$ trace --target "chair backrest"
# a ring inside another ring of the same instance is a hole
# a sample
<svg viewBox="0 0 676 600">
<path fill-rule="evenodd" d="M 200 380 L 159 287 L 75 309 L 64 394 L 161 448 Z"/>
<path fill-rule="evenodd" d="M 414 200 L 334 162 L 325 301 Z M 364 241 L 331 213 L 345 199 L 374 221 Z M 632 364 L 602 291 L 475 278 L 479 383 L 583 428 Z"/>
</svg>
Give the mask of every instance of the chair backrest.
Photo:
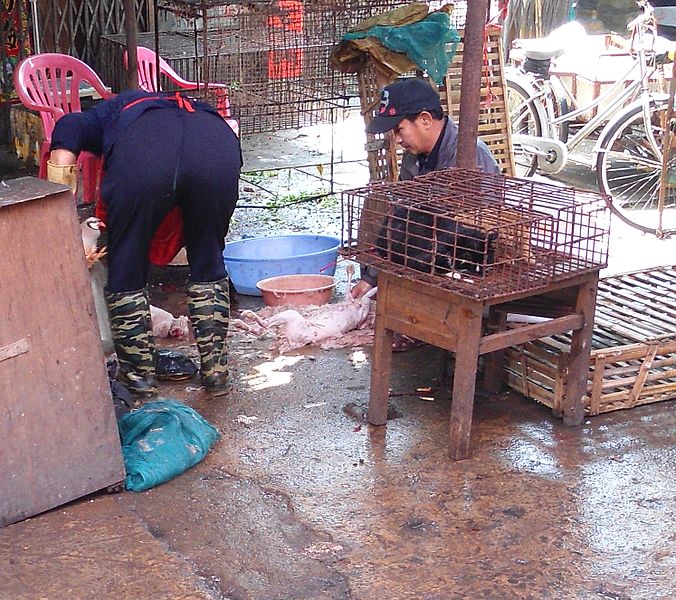
<svg viewBox="0 0 676 600">
<path fill-rule="evenodd" d="M 45 53 L 28 57 L 19 63 L 14 72 L 14 85 L 21 102 L 28 108 L 39 112 L 42 122 L 46 140 L 50 140 L 55 123 L 62 115 L 81 111 L 80 93 L 82 84 L 89 84 L 103 99 L 114 96 L 106 87 L 94 70 L 85 63 L 71 56 L 57 53 Z"/>
<path fill-rule="evenodd" d="M 138 84 L 141 89 L 152 92 L 158 91 L 157 86 L 157 54 L 152 50 L 142 46 L 137 46 L 137 62 Z M 196 89 L 199 85 L 195 82 L 187 81 L 179 76 L 163 58 L 159 57 L 159 67 L 160 73 L 164 75 L 179 87 L 186 89 Z M 128 56 L 125 50 L 123 57 L 125 69 L 128 67 Z"/>
<path fill-rule="evenodd" d="M 239 126 L 236 120 L 232 118 L 230 103 L 227 86 L 221 83 L 200 84 L 186 80 L 179 76 L 165 60 L 159 57 L 159 66 L 160 74 L 164 75 L 179 88 L 192 90 L 207 89 L 213 92 L 216 98 L 216 107 L 219 113 L 226 121 L 236 134 L 239 135 Z M 162 91 L 157 89 L 157 54 L 151 49 L 141 46 L 137 46 L 137 71 L 139 88 L 151 92 Z M 128 55 L 126 49 L 123 55 L 124 68 L 128 69 Z"/>
</svg>

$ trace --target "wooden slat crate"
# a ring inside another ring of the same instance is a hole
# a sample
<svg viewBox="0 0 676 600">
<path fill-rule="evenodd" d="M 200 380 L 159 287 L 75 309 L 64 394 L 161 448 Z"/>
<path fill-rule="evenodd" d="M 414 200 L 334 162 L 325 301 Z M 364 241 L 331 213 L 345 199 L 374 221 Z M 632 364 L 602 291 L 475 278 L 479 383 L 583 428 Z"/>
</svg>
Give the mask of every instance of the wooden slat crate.
<svg viewBox="0 0 676 600">
<path fill-rule="evenodd" d="M 478 135 L 489 147 L 504 174 L 510 176 L 514 174 L 513 158 L 509 120 L 506 116 L 504 62 L 501 45 L 500 30 L 490 27 L 486 32 L 482 83 L 480 92 L 481 102 L 478 130 Z M 390 135 L 376 134 L 367 134 L 367 152 L 371 182 L 388 182 L 397 180 L 400 150 L 392 143 Z M 457 45 L 455 57 L 449 66 L 443 83 L 438 89 L 444 109 L 457 123 L 459 119 L 463 42 Z M 390 82 L 379 76 L 372 64 L 367 62 L 365 69 L 358 74 L 358 84 L 361 108 L 366 125 L 373 119 L 380 100 L 380 89 Z"/>
<path fill-rule="evenodd" d="M 676 295 L 676 266 L 671 266 L 624 274 L 601 279 L 599 285 L 586 398 L 586 414 L 593 415 L 676 398 L 676 313 L 673 300 Z M 570 334 L 546 338 L 508 349 L 506 353 L 507 380 L 510 387 L 551 408 L 555 414 L 560 414 L 567 373 L 567 365 L 570 346 Z"/>
</svg>

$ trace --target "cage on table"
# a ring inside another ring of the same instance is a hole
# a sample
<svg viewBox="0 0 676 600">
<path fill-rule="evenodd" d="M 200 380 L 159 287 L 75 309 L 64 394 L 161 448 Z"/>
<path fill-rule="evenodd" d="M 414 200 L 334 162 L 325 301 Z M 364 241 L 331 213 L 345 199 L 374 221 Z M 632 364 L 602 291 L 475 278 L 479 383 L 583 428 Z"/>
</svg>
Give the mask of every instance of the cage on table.
<svg viewBox="0 0 676 600">
<path fill-rule="evenodd" d="M 465 169 L 450 169 L 427 174 L 410 181 L 378 184 L 342 192 L 344 253 L 367 265 L 414 280 L 422 281 L 474 299 L 483 300 L 509 297 L 547 288 L 552 283 L 601 268 L 607 264 L 609 225 L 609 209 L 605 196 L 592 192 Z"/>
<path fill-rule="evenodd" d="M 455 353 L 455 366 L 450 419 L 449 454 L 455 460 L 468 457 L 478 358 L 487 354 L 486 372 L 492 388 L 501 382 L 502 351 L 508 347 L 572 330 L 570 359 L 561 415 L 568 425 L 579 425 L 585 412 L 581 400 L 586 381 L 598 272 L 607 262 L 610 213 L 605 195 L 473 170 L 454 168 L 399 182 L 376 184 L 342 193 L 344 254 L 379 270 L 373 360 L 367 419 L 373 426 L 386 424 L 393 334 L 399 332 Z M 546 316 L 546 322 L 529 324 L 517 331 L 506 329 L 506 313 L 516 310 Z"/>
</svg>

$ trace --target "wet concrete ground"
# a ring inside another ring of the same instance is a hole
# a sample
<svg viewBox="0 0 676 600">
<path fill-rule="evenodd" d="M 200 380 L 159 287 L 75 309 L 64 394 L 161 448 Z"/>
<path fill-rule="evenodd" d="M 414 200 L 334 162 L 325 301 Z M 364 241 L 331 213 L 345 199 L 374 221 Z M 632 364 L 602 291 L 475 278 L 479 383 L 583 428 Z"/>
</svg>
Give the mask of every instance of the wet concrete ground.
<svg viewBox="0 0 676 600">
<path fill-rule="evenodd" d="M 310 350 L 277 359 L 268 354 L 267 342 L 251 341 L 234 332 L 230 339 L 234 386 L 230 396 L 211 400 L 195 382 L 162 384 L 161 394 L 186 402 L 220 430 L 222 437 L 203 462 L 168 483 L 143 493 L 98 493 L 0 530 L 0 599 L 115 599 L 358 600 L 520 598 L 647 600 L 673 598 L 676 587 L 676 466 L 674 401 L 593 417 L 578 428 L 567 428 L 545 408 L 512 392 L 495 395 L 477 394 L 470 459 L 455 463 L 446 458 L 450 388 L 441 379 L 441 352 L 428 346 L 394 357 L 390 419 L 386 427 L 368 427 L 363 417 L 368 397 L 370 367 L 369 348 L 327 351 Z M 628 236 L 629 243 L 610 244 L 614 270 L 668 262 L 673 242 Z M 154 303 L 177 314 L 187 312 L 176 270 L 153 290 Z M 433 400 L 422 400 L 414 390 L 431 386 Z M 242 297 L 242 307 L 256 307 L 258 301 Z"/>
<path fill-rule="evenodd" d="M 236 332 L 231 337 L 234 390 L 226 397 L 211 400 L 195 382 L 162 383 L 161 394 L 186 402 L 220 430 L 222 437 L 203 462 L 166 484 L 143 493 L 98 493 L 0 531 L 0 599 L 114 598 L 271 600 L 370 599 L 560 598 L 645 599 L 672 598 L 676 582 L 676 532 L 674 528 L 676 469 L 674 402 L 667 402 L 594 417 L 578 428 L 568 428 L 545 408 L 514 393 L 477 395 L 470 459 L 452 463 L 447 457 L 449 387 L 440 379 L 442 353 L 429 346 L 394 356 L 390 419 L 386 427 L 370 427 L 363 418 L 369 390 L 369 348 L 307 352 L 275 358 L 267 352 L 269 342 L 246 339 Z M 178 314 L 184 310 L 181 292 L 173 284 L 154 289 L 154 301 Z M 431 386 L 432 401 L 415 396 L 416 388 Z M 255 307 L 260 300 L 242 297 L 242 306 Z"/>
</svg>

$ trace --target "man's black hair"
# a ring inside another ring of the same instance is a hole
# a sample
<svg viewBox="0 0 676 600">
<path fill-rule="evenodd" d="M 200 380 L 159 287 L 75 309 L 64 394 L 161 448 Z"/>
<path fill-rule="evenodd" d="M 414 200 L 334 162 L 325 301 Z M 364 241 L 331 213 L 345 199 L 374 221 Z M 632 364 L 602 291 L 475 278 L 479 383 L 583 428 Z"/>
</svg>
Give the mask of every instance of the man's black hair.
<svg viewBox="0 0 676 600">
<path fill-rule="evenodd" d="M 434 120 L 439 120 L 443 119 L 444 115 L 443 109 L 436 107 L 431 109 L 427 109 L 410 115 L 407 115 L 403 118 L 410 120 L 408 121 L 414 122 L 422 112 L 427 112 L 431 115 Z"/>
</svg>

